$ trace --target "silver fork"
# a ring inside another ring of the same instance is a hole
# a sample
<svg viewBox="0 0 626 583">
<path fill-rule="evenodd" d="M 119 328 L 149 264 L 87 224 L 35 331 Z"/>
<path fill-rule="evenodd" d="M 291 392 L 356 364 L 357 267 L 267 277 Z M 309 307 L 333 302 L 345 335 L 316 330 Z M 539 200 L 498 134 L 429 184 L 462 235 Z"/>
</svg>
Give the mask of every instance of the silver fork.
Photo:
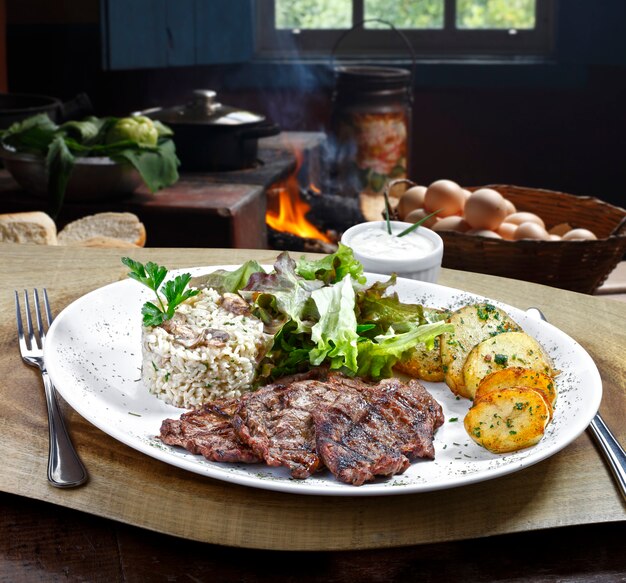
<svg viewBox="0 0 626 583">
<path fill-rule="evenodd" d="M 608 427 L 598 411 L 591 421 L 588 427 L 588 431 L 598 446 L 613 474 L 622 497 L 626 500 L 626 453 L 615 436 Z M 532 307 L 525 310 L 534 317 L 547 321 L 545 316 L 538 308 Z"/>
<path fill-rule="evenodd" d="M 22 358 L 27 364 L 39 368 L 42 376 L 45 392 L 48 415 L 49 437 L 48 480 L 54 487 L 65 488 L 79 486 L 87 480 L 87 472 L 76 452 L 68 434 L 57 402 L 56 391 L 48 374 L 43 357 L 43 347 L 46 335 L 39 300 L 39 292 L 35 289 L 33 294 L 37 331 L 36 335 L 31 314 L 27 289 L 24 294 L 27 337 L 24 332 L 18 291 L 15 291 L 16 314 L 19 345 Z M 52 318 L 46 289 L 43 289 L 43 297 L 47 326 L 51 324 Z"/>
</svg>

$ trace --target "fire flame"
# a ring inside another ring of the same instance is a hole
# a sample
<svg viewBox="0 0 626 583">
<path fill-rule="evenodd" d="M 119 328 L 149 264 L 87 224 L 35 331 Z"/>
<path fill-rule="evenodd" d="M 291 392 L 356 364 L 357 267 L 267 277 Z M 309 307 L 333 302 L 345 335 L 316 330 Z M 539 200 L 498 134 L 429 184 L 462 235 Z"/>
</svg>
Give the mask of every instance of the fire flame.
<svg viewBox="0 0 626 583">
<path fill-rule="evenodd" d="M 311 207 L 301 199 L 297 190 L 286 187 L 278 187 L 269 191 L 273 194 L 278 196 L 278 211 L 267 210 L 266 221 L 269 226 L 277 231 L 290 233 L 305 238 L 317 239 L 326 242 L 331 242 L 329 238 L 306 219 L 306 215 Z"/>
<path fill-rule="evenodd" d="M 331 241 L 328 237 L 307 220 L 306 215 L 311 207 L 300 196 L 300 187 L 297 176 L 302 162 L 303 154 L 294 148 L 294 152 L 296 159 L 296 167 L 294 171 L 288 178 L 269 189 L 268 209 L 266 213 L 266 223 L 276 231 L 289 233 L 304 238 L 316 239 L 330 243 Z M 319 193 L 318 188 L 313 191 Z"/>
</svg>

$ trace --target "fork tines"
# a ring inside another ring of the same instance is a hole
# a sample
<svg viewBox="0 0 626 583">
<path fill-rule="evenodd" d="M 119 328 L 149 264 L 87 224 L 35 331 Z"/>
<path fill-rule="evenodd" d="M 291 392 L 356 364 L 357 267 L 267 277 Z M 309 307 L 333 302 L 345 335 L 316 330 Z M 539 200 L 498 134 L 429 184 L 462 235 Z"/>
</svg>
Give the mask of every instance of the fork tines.
<svg viewBox="0 0 626 583">
<path fill-rule="evenodd" d="M 25 306 L 25 310 L 26 324 L 28 336 L 28 344 L 26 343 L 22 321 L 21 310 L 18 291 L 15 291 L 16 315 L 19 341 L 21 347 L 30 350 L 42 348 L 46 333 L 43 322 L 38 290 L 36 288 L 33 292 L 33 301 L 35 309 L 35 317 L 37 325 L 38 339 L 35 333 L 31 313 L 28 293 L 27 289 L 23 291 Z M 43 300 L 47 326 L 49 327 L 52 321 L 52 318 L 47 291 L 44 287 L 43 292 Z"/>
</svg>

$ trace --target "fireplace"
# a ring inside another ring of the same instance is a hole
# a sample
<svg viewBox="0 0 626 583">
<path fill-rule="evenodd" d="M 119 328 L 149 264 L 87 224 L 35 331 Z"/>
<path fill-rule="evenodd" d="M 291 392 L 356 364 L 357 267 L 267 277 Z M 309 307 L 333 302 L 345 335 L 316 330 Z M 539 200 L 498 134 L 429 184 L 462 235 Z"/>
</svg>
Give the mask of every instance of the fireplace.
<svg viewBox="0 0 626 583">
<path fill-rule="evenodd" d="M 266 219 L 268 230 L 268 247 L 278 250 L 320 252 L 328 253 L 334 252 L 343 231 L 356 223 L 364 220 L 357 193 L 339 191 L 338 183 L 333 176 L 326 150 L 326 136 L 322 134 L 288 134 L 283 142 L 284 146 L 292 149 L 296 162 L 295 170 L 289 176 L 274 183 L 267 190 L 267 210 Z"/>
</svg>

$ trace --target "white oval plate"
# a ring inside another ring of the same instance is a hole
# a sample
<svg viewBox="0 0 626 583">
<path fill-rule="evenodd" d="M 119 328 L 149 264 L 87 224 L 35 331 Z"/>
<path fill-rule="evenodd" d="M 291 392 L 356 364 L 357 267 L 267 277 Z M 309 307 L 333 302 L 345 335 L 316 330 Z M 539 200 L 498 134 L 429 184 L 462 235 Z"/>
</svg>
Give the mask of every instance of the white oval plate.
<svg viewBox="0 0 626 583">
<path fill-rule="evenodd" d="M 130 279 L 108 285 L 85 295 L 66 307 L 53 322 L 46 339 L 45 358 L 49 373 L 60 394 L 83 417 L 112 437 L 143 453 L 172 465 L 216 479 L 258 488 L 301 494 L 358 496 L 402 494 L 456 487 L 494 478 L 520 470 L 547 458 L 565 447 L 584 431 L 599 407 L 602 391 L 600 375 L 591 357 L 577 342 L 552 325 L 532 318 L 525 312 L 498 302 L 492 302 L 507 311 L 525 330 L 539 341 L 553 358 L 557 369 L 563 371 L 557 380 L 558 396 L 553 419 L 539 445 L 511 454 L 495 455 L 476 445 L 464 430 L 463 419 L 470 405 L 469 401 L 456 398 L 443 383 L 423 383 L 444 409 L 445 421 L 435 434 L 436 459 L 414 462 L 404 474 L 356 487 L 339 482 L 327 471 L 303 480 L 292 479 L 285 468 L 271 468 L 261 465 L 215 463 L 176 447 L 167 446 L 155 438 L 165 417 L 178 418 L 184 410 L 168 405 L 149 393 L 140 380 L 141 352 L 141 305 L 152 298 L 152 291 Z M 443 286 L 399 278 L 395 289 L 403 301 L 441 308 L 456 308 L 485 298 Z M 186 270 L 197 276 L 219 268 L 234 269 L 238 266 L 216 266 Z M 370 281 L 388 277 L 369 274 Z"/>
</svg>

